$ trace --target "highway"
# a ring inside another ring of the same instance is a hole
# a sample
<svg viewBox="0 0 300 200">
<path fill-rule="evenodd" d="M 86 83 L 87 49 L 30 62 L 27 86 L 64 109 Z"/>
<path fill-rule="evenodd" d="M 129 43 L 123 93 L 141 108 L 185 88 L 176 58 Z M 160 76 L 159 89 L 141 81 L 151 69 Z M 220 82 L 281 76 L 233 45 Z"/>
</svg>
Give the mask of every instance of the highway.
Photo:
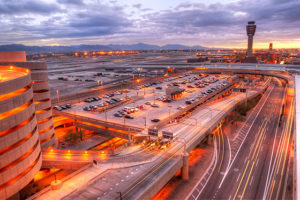
<svg viewBox="0 0 300 200">
<path fill-rule="evenodd" d="M 174 142 L 168 150 L 159 155 L 158 159 L 153 163 L 151 167 L 147 170 L 133 182 L 127 185 L 127 189 L 122 188 L 122 199 L 137 199 L 140 197 L 138 195 L 143 193 L 144 190 L 149 187 L 152 182 L 157 181 L 157 177 L 164 173 L 168 173 L 168 170 L 182 159 L 182 153 L 184 150 L 184 143 L 186 143 L 186 148 L 193 144 L 199 137 L 203 137 L 205 133 L 213 123 L 221 118 L 220 114 L 224 113 L 234 106 L 236 103 L 241 101 L 246 96 L 243 94 L 238 94 L 236 95 L 213 104 L 205 107 L 184 122 L 170 127 L 166 127 L 165 130 L 174 131 L 177 136 L 182 142 Z M 253 92 L 249 92 L 249 96 L 256 93 L 252 91 Z"/>
<path fill-rule="evenodd" d="M 102 175 L 98 175 L 87 177 L 90 181 L 82 187 L 78 182 L 78 188 L 71 193 L 65 192 L 62 194 L 58 193 L 66 199 L 113 199 L 118 198 L 118 192 L 122 192 L 123 199 L 134 199 L 137 195 L 141 194 L 145 188 L 149 187 L 150 183 L 156 180 L 158 176 L 166 172 L 172 176 L 177 172 L 170 173 L 166 170 L 175 165 L 179 166 L 182 159 L 182 155 L 184 148 L 184 142 L 177 140 L 172 143 L 170 147 L 160 152 L 151 152 L 157 154 L 151 158 L 151 153 L 146 151 L 146 152 L 128 156 L 120 162 L 116 160 L 112 163 L 115 167 L 120 166 L 120 169 L 112 169 Z M 247 96 L 243 93 L 237 93 L 205 106 L 186 120 L 171 126 L 167 126 L 164 130 L 170 130 L 174 131 L 178 138 L 185 139 L 187 147 L 197 144 L 207 135 L 204 134 L 209 131 L 212 125 L 222 119 L 223 115 L 233 108 L 238 102 L 243 101 Z M 148 160 L 148 162 L 135 167 L 122 167 L 137 160 L 137 158 Z M 37 199 L 53 199 L 54 192 L 46 192 Z M 103 185 L 101 182 L 101 190 L 95 190 L 95 188 L 99 188 L 99 182 L 104 180 L 111 180 Z M 65 160 L 65 155 L 55 155 L 56 159 L 61 160 Z M 72 185 L 72 179 L 66 182 L 65 190 L 71 191 L 67 187 L 68 185 Z M 258 91 L 248 91 L 248 97 L 255 95 Z M 83 156 L 78 156 L 79 161 Z"/>
<path fill-rule="evenodd" d="M 284 179 L 287 167 L 288 149 L 290 143 L 292 122 L 292 116 L 290 115 L 285 119 L 283 125 L 279 126 L 280 115 L 284 97 L 285 97 L 285 87 L 271 86 L 262 98 L 258 106 L 255 107 L 257 113 L 252 113 L 252 120 L 246 121 L 247 125 L 240 130 L 238 137 L 233 141 L 228 141 L 227 136 L 223 135 L 221 130 L 216 136 L 218 149 L 216 166 L 205 186 L 197 196 L 195 191 L 190 195 L 188 199 L 282 199 L 283 195 L 283 191 Z"/>
</svg>

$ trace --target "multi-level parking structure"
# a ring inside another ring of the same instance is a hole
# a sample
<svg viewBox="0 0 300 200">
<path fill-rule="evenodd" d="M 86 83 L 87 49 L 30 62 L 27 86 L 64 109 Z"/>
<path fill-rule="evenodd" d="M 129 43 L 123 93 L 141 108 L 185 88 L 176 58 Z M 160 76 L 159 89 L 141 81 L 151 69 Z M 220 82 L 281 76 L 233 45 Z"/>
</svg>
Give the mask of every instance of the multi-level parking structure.
<svg viewBox="0 0 300 200">
<path fill-rule="evenodd" d="M 33 90 L 33 98 L 35 106 L 37 123 L 38 123 L 38 130 L 41 144 L 41 148 L 50 148 L 54 145 L 55 141 L 54 126 L 53 127 L 52 111 L 50 95 L 48 79 L 47 64 L 44 62 L 2 62 L 0 65 L 4 65 L 15 66 L 30 69 L 31 73 L 32 84 Z"/>
<path fill-rule="evenodd" d="M 33 94 L 33 88 L 31 78 L 30 70 L 12 66 L 1 66 L 0 69 L 0 199 L 5 199 L 10 197 L 16 193 L 29 183 L 40 169 L 42 161 L 39 136 L 38 131 Z"/>
</svg>

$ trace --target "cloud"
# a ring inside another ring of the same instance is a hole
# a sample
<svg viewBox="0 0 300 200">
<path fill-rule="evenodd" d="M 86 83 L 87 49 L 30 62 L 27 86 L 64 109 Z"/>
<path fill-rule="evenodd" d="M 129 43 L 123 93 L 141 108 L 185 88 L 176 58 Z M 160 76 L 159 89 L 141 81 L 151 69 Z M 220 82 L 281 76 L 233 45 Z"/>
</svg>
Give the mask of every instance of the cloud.
<svg viewBox="0 0 300 200">
<path fill-rule="evenodd" d="M 84 4 L 83 0 L 57 0 L 58 3 L 63 4 L 78 5 L 83 6 Z"/>
<path fill-rule="evenodd" d="M 16 0 L 11 0 L 7 1 L 0 1 L 0 15 L 7 15 L 26 14 L 46 14 L 53 13 L 61 11 L 61 9 L 58 5 L 51 3 L 44 2 L 36 0 L 24 0 L 20 1 Z"/>
<path fill-rule="evenodd" d="M 133 7 L 139 9 L 141 9 L 142 5 L 140 3 L 138 4 L 133 4 Z"/>
<path fill-rule="evenodd" d="M 0 1 L 0 21 L 3 34 L 0 33 L 0 40 L 19 43 L 31 41 L 49 41 L 57 43 L 63 42 L 76 43 L 88 42 L 111 43 L 119 42 L 124 43 L 146 42 L 160 44 L 172 43 L 193 44 L 212 46 L 230 44 L 243 46 L 246 41 L 245 26 L 249 20 L 255 20 L 257 24 L 257 29 L 255 40 L 261 42 L 278 39 L 288 39 L 299 38 L 300 26 L 300 2 L 296 0 L 242 0 L 229 3 L 214 3 L 209 4 L 184 2 L 166 10 L 150 9 L 141 2 L 129 5 L 122 5 L 120 1 L 112 0 L 105 1 L 59 0 L 48 1 L 44 0 Z"/>
</svg>

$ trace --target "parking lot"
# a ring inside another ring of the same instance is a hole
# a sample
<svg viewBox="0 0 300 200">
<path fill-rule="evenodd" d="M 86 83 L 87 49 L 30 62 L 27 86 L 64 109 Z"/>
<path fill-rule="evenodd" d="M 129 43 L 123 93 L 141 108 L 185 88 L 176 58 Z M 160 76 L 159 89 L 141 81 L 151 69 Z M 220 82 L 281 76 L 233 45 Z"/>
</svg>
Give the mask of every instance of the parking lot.
<svg viewBox="0 0 300 200">
<path fill-rule="evenodd" d="M 188 105 L 204 97 L 215 90 L 227 85 L 229 76 L 200 75 L 196 74 L 186 74 L 171 78 L 165 77 L 164 81 L 158 81 L 152 84 L 140 85 L 137 83 L 136 89 L 124 89 L 113 93 L 105 94 L 91 98 L 71 106 L 71 108 L 64 109 L 63 111 L 78 115 L 89 117 L 100 120 L 141 127 L 148 127 L 154 125 L 159 121 L 166 119 L 171 115 Z M 166 89 L 171 86 L 178 86 L 184 90 L 173 100 L 167 97 L 166 96 Z M 138 99 L 133 101 L 132 99 Z M 114 106 L 115 103 L 118 106 Z"/>
</svg>

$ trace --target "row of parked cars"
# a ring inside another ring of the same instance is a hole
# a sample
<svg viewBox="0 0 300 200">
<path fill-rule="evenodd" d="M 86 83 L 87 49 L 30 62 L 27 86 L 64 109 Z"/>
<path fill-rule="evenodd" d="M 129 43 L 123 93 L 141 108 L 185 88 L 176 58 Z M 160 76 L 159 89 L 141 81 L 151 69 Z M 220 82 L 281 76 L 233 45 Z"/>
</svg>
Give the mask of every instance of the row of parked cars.
<svg viewBox="0 0 300 200">
<path fill-rule="evenodd" d="M 59 106 L 58 105 L 53 107 L 54 109 L 60 111 L 68 109 L 69 109 L 73 106 L 70 104 L 67 104 Z"/>
<path fill-rule="evenodd" d="M 84 100 L 84 102 L 89 103 L 97 101 L 99 101 L 103 98 L 96 96 L 98 97 L 91 97 Z"/>
<path fill-rule="evenodd" d="M 142 104 L 141 106 L 133 107 L 124 107 L 122 110 L 118 111 L 115 113 L 114 114 L 115 117 L 124 117 L 128 119 L 134 119 L 134 117 L 129 114 L 131 114 L 137 112 L 141 109 L 143 109 L 143 108 Z"/>
<path fill-rule="evenodd" d="M 99 108 L 104 107 L 109 105 L 114 104 L 123 100 L 119 98 L 112 98 L 112 99 L 104 101 L 103 103 L 99 103 L 99 104 L 87 106 L 82 109 L 85 111 L 95 111 Z"/>
<path fill-rule="evenodd" d="M 187 104 L 191 104 L 196 101 L 200 99 L 202 97 L 204 97 L 222 87 L 226 86 L 228 83 L 228 81 L 222 81 L 224 82 L 220 83 L 216 86 L 212 87 L 209 89 L 205 91 L 201 92 L 202 93 L 198 95 L 194 98 L 190 99 L 185 102 Z"/>
</svg>

